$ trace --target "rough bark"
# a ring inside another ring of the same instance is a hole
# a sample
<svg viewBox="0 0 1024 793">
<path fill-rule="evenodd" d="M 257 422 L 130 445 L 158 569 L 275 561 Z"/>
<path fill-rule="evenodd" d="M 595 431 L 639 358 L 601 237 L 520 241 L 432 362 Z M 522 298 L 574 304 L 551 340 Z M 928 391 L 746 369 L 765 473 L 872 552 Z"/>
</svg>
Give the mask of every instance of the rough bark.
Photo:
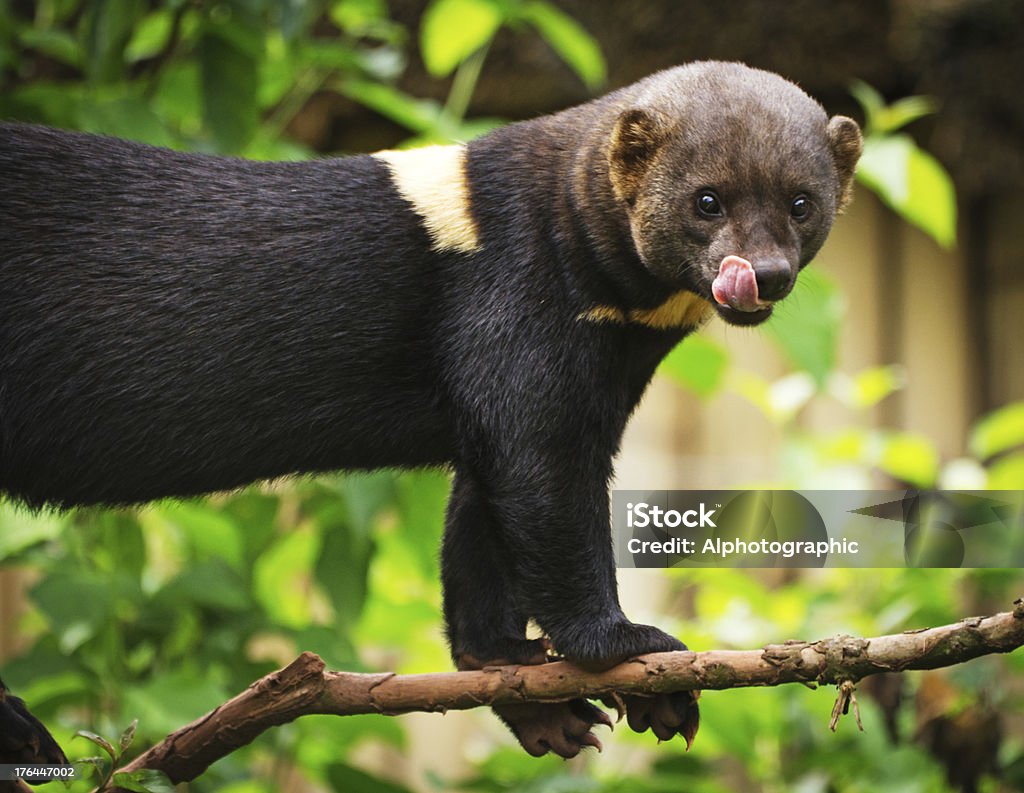
<svg viewBox="0 0 1024 793">
<path fill-rule="evenodd" d="M 480 671 L 409 675 L 334 672 L 326 670 L 322 659 L 311 653 L 302 653 L 292 664 L 253 683 L 248 689 L 191 724 L 187 724 L 120 770 L 129 771 L 146 768 L 161 770 L 175 783 L 196 779 L 212 763 L 255 739 L 261 732 L 308 714 L 352 715 L 373 713 L 395 715 L 414 711 L 439 712 L 526 701 L 562 701 L 575 698 L 614 698 L 616 694 L 768 686 L 792 683 L 840 685 L 838 711 L 843 711 L 853 689 L 850 684 L 875 673 L 931 669 L 955 665 L 985 654 L 1010 652 L 1024 645 L 1024 599 L 1018 599 L 1013 610 L 987 617 L 970 617 L 955 624 L 872 638 L 841 636 L 811 642 L 792 641 L 747 651 L 672 652 L 640 656 L 603 673 L 588 673 L 564 661 L 537 666 L 492 667 Z"/>
</svg>

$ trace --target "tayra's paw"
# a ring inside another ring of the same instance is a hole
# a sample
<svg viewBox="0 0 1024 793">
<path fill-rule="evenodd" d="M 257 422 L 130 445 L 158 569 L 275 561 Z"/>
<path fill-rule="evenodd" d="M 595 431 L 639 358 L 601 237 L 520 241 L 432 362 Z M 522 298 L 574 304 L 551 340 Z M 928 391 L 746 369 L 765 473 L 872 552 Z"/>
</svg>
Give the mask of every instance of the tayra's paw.
<svg viewBox="0 0 1024 793">
<path fill-rule="evenodd" d="M 569 660 L 590 671 L 602 671 L 637 656 L 649 653 L 687 650 L 687 646 L 677 639 L 652 626 L 617 621 L 602 631 L 582 632 L 570 637 L 567 647 L 560 639 L 555 647 Z M 635 732 L 644 732 L 649 729 L 661 740 L 668 740 L 677 735 L 682 735 L 689 749 L 698 730 L 699 722 L 698 692 L 677 692 L 652 696 L 624 695 L 613 701 L 606 699 L 604 703 L 624 711 L 629 725 Z"/>
<path fill-rule="evenodd" d="M 590 746 L 602 751 L 602 744 L 591 730 L 597 723 L 613 728 L 611 718 L 601 709 L 583 699 L 576 699 L 563 703 L 523 703 L 495 707 L 494 711 L 509 727 L 525 750 L 531 755 L 537 757 L 545 755 L 550 751 L 566 759 L 574 757 L 585 747 Z"/>
<path fill-rule="evenodd" d="M 662 741 L 667 741 L 677 735 L 682 735 L 689 750 L 699 728 L 699 709 L 698 702 L 699 692 L 685 691 L 647 696 L 630 694 L 620 696 L 621 703 L 616 703 L 606 700 L 606 704 L 624 707 L 628 725 L 636 732 L 641 733 L 649 729 Z"/>
<path fill-rule="evenodd" d="M 689 649 L 681 641 L 652 626 L 636 624 L 625 621 L 617 621 L 603 628 L 584 627 L 567 636 L 557 636 L 554 648 L 568 660 L 589 671 L 603 671 L 619 664 L 630 658 L 649 653 L 683 650 Z"/>
<path fill-rule="evenodd" d="M 601 709 L 583 699 L 576 699 L 561 703 L 520 703 L 494 707 L 494 711 L 510 729 L 528 753 L 537 757 L 553 752 L 566 759 L 574 757 L 586 746 L 602 750 L 601 741 L 590 731 L 597 723 L 613 727 L 610 717 Z M 460 670 L 481 669 L 485 667 L 508 665 L 538 665 L 550 660 L 549 653 L 552 644 L 546 639 L 502 639 L 500 651 L 497 647 L 484 659 L 471 652 L 456 653 L 456 665 Z"/>
</svg>

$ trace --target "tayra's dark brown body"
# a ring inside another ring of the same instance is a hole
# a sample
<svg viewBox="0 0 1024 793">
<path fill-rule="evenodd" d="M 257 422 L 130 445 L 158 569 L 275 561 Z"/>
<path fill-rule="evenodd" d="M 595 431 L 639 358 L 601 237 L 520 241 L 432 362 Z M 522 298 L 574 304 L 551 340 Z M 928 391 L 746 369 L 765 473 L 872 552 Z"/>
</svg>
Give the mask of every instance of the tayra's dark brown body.
<svg viewBox="0 0 1024 793">
<path fill-rule="evenodd" d="M 26 765 L 33 764 L 67 765 L 68 761 L 63 752 L 44 725 L 29 711 L 24 701 L 10 693 L 0 678 L 0 764 Z M 29 779 L 30 784 L 42 784 L 33 781 Z"/>
<path fill-rule="evenodd" d="M 249 162 L 176 153 L 120 141 L 23 126 L 0 127 L 0 489 L 31 504 L 133 503 L 163 496 L 197 494 L 286 473 L 385 466 L 451 465 L 456 471 L 443 550 L 445 613 L 454 658 L 461 666 L 542 660 L 545 646 L 524 638 L 527 619 L 537 620 L 559 652 L 581 664 L 601 668 L 642 653 L 685 647 L 656 628 L 630 623 L 618 606 L 610 544 L 607 487 L 622 430 L 661 358 L 713 310 L 737 325 L 765 319 L 821 245 L 848 192 L 861 140 L 849 119 L 828 119 L 818 105 L 782 78 L 735 64 L 705 63 L 669 70 L 576 109 L 501 129 L 467 146 L 295 164 Z M 590 743 L 598 711 L 584 702 L 516 707 L 502 713 L 529 752 L 571 755 Z M 696 732 L 697 707 L 689 694 L 628 701 L 630 725 L 668 737 Z"/>
</svg>

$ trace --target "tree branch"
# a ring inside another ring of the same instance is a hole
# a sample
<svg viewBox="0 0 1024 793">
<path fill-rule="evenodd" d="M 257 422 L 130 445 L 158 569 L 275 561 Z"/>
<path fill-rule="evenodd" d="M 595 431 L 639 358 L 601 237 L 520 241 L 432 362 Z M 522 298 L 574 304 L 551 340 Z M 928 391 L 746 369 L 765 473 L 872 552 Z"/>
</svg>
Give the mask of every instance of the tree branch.
<svg viewBox="0 0 1024 793">
<path fill-rule="evenodd" d="M 872 638 L 841 636 L 814 642 L 793 641 L 748 651 L 671 652 L 640 656 L 603 673 L 588 673 L 564 661 L 535 666 L 505 666 L 475 671 L 409 675 L 330 672 L 317 655 L 305 652 L 287 667 L 258 680 L 245 691 L 194 722 L 176 731 L 120 770 L 155 769 L 163 771 L 175 783 L 190 781 L 204 772 L 210 764 L 250 742 L 267 729 L 309 714 L 355 715 L 373 713 L 393 715 L 414 711 L 439 712 L 529 701 L 550 702 L 606 696 L 614 692 L 654 694 L 673 691 L 768 686 L 797 682 L 813 685 L 851 683 L 876 673 L 939 668 L 958 664 L 985 654 L 1010 652 L 1024 645 L 1024 599 L 1016 600 L 1014 611 L 965 619 L 956 624 Z"/>
</svg>

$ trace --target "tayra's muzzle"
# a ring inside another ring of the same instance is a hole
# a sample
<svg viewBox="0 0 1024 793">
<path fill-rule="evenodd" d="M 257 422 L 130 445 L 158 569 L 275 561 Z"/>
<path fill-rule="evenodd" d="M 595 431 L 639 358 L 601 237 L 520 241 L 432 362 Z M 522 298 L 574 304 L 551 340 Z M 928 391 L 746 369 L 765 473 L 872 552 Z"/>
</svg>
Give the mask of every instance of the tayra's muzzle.
<svg viewBox="0 0 1024 793">
<path fill-rule="evenodd" d="M 720 315 L 729 322 L 742 325 L 757 324 L 770 315 L 774 301 L 788 294 L 791 284 L 791 273 L 788 263 L 772 260 L 757 268 L 747 259 L 734 255 L 728 255 L 721 261 L 718 274 L 712 282 L 712 294 L 717 304 Z"/>
</svg>

